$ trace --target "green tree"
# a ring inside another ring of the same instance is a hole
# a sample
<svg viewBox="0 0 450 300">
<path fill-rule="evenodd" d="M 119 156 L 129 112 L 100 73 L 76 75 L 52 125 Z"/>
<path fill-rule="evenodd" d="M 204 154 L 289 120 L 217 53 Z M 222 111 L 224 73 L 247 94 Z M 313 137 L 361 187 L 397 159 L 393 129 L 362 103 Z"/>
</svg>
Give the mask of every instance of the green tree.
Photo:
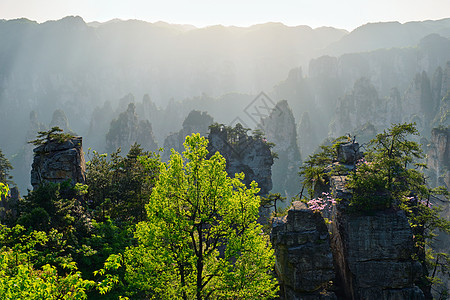
<svg viewBox="0 0 450 300">
<path fill-rule="evenodd" d="M 365 212 L 389 208 L 402 209 L 406 212 L 413 230 L 417 256 L 416 258 L 422 263 L 424 274 L 418 284 L 424 292 L 427 299 L 431 299 L 431 287 L 436 282 L 435 271 L 430 275 L 428 270 L 448 266 L 447 253 L 433 253 L 432 242 L 437 230 L 448 233 L 450 232 L 450 222 L 440 217 L 440 207 L 431 204 L 431 200 L 439 194 L 445 198 L 449 192 L 443 187 L 432 189 L 428 187 L 425 176 L 421 171 L 426 165 L 416 162 L 424 157 L 420 145 L 409 138 L 414 135 L 419 135 L 414 124 L 394 124 L 387 130 L 379 134 L 370 142 L 369 147 L 364 159 L 359 162 L 354 172 L 349 175 L 347 186 L 352 189 L 352 197 L 350 201 L 350 208 L 356 212 Z M 448 273 L 448 268 L 443 274 Z"/>
<path fill-rule="evenodd" d="M 49 238 L 46 233 L 42 232 L 34 231 L 26 233 L 24 228 L 19 225 L 12 228 L 0 225 L 0 244 L 2 245 L 0 253 L 0 299 L 87 299 L 87 291 L 95 286 L 95 282 L 82 279 L 81 274 L 78 270 L 74 262 L 69 262 L 61 264 L 61 271 L 58 271 L 56 267 L 49 264 L 45 264 L 40 267 L 35 266 L 40 254 L 35 249 L 44 246 L 49 242 Z"/>
<path fill-rule="evenodd" d="M 417 194 L 420 198 L 427 197 L 429 190 L 426 185 L 425 179 L 419 168 L 425 165 L 416 162 L 423 157 L 422 150 L 418 143 L 410 140 L 411 135 L 418 135 L 418 132 L 413 124 L 394 124 L 387 130 L 377 135 L 375 139 L 371 140 L 369 144 L 368 150 L 365 154 L 365 159 L 359 163 L 355 172 L 349 176 L 348 187 L 353 190 L 351 205 L 364 210 L 371 210 L 381 208 L 386 208 L 392 205 L 400 205 L 402 199 L 409 196 L 412 193 Z"/>
<path fill-rule="evenodd" d="M 114 220 L 124 221 L 136 223 L 145 219 L 146 215 L 145 206 L 151 193 L 152 189 L 155 184 L 159 171 L 160 156 L 156 153 L 144 151 L 138 144 L 134 144 L 126 156 L 124 157 L 120 155 L 120 149 L 110 155 L 109 159 L 106 154 L 100 154 L 94 151 L 93 156 L 87 164 L 86 182 L 89 187 L 86 197 L 88 201 L 89 206 L 93 211 L 97 221 L 104 221 L 109 217 Z"/>
<path fill-rule="evenodd" d="M 70 139 L 74 137 L 72 134 L 68 133 L 63 133 L 63 129 L 60 128 L 56 126 L 49 129 L 51 130 L 45 131 L 39 131 L 37 137 L 37 139 L 27 142 L 29 143 L 38 146 L 45 144 L 46 144 L 52 141 L 56 141 L 60 143 L 63 143 Z"/>
<path fill-rule="evenodd" d="M 5 197 L 7 196 L 9 192 L 9 188 L 8 185 L 4 184 L 5 183 L 0 182 L 0 197 L 1 199 L 4 195 Z"/>
<path fill-rule="evenodd" d="M 42 184 L 37 188 L 24 197 L 24 199 L 20 199 L 19 206 L 19 217 L 17 222 L 27 228 L 31 228 L 35 230 L 40 230 L 47 231 L 53 228 L 66 234 L 81 236 L 89 230 L 89 218 L 79 191 L 83 189 L 83 185 L 79 184 L 72 186 L 69 180 L 62 183 L 56 183 L 46 182 Z"/>
<path fill-rule="evenodd" d="M 302 189 L 300 192 L 300 199 L 303 198 L 305 187 L 309 195 L 310 200 L 316 195 L 328 190 L 329 180 L 332 175 L 347 173 L 339 164 L 332 164 L 337 158 L 337 149 L 341 143 L 349 141 L 347 137 L 340 137 L 332 141 L 331 145 L 320 145 L 319 149 L 314 153 L 308 156 L 308 157 L 300 168 L 299 174 L 302 180 Z"/>
<path fill-rule="evenodd" d="M 266 299 L 275 297 L 277 290 L 276 282 L 271 272 L 274 262 L 274 256 L 268 237 L 262 234 L 262 227 L 256 223 L 260 199 L 256 195 L 259 190 L 254 181 L 248 189 L 242 182 L 243 174 L 236 174 L 236 178 L 230 178 L 225 171 L 225 160 L 218 152 L 207 160 L 207 140 L 198 134 L 186 137 L 184 145 L 186 150 L 183 155 L 173 152 L 167 165 L 162 163 L 160 167 L 160 174 L 147 205 L 148 220 L 138 223 L 135 233 L 139 245 L 127 249 L 122 256 L 111 256 L 105 268 L 115 269 L 122 265 L 126 268 L 124 277 L 132 290 L 140 290 L 147 298 L 166 299 Z M 105 282 L 109 283 L 117 281 L 117 277 L 108 277 Z M 107 283 L 104 291 L 109 290 Z"/>
</svg>

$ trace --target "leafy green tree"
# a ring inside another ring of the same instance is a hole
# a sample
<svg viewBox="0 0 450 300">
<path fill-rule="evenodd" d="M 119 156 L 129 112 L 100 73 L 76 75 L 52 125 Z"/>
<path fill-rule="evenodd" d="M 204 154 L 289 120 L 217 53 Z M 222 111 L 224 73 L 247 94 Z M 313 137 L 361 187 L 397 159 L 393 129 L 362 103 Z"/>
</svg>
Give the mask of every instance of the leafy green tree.
<svg viewBox="0 0 450 300">
<path fill-rule="evenodd" d="M 56 126 L 49 129 L 51 130 L 45 131 L 39 131 L 37 137 L 37 139 L 27 142 L 29 143 L 38 146 L 48 143 L 52 141 L 56 141 L 60 143 L 63 143 L 70 139 L 74 137 L 72 134 L 68 133 L 63 133 L 63 129 L 60 128 Z"/>
<path fill-rule="evenodd" d="M 445 253 L 433 253 L 432 242 L 437 230 L 448 233 L 450 232 L 450 222 L 439 216 L 440 208 L 432 204 L 431 200 L 439 194 L 448 198 L 448 191 L 442 187 L 432 189 L 428 187 L 425 177 L 421 170 L 425 165 L 417 162 L 423 155 L 420 145 L 409 138 L 414 135 L 419 135 L 414 124 L 404 124 L 394 124 L 387 130 L 379 134 L 370 142 L 369 147 L 364 159 L 359 162 L 356 169 L 348 178 L 348 187 L 352 189 L 352 197 L 350 201 L 350 207 L 355 212 L 365 212 L 389 208 L 402 209 L 406 212 L 413 230 L 417 256 L 416 258 L 422 263 L 424 275 L 418 284 L 424 292 L 427 299 L 431 299 L 431 286 L 436 282 L 435 271 L 430 275 L 427 270 L 448 265 Z M 441 257 L 441 265 L 438 258 Z"/>
<path fill-rule="evenodd" d="M 9 188 L 8 185 L 5 184 L 0 182 L 0 198 L 4 196 L 6 197 L 7 196 L 9 192 Z"/>
<path fill-rule="evenodd" d="M 237 174 L 235 178 L 230 178 L 225 171 L 225 159 L 218 153 L 207 159 L 207 140 L 198 134 L 186 137 L 184 145 L 186 150 L 182 155 L 174 151 L 168 163 L 160 165 L 160 174 L 146 207 L 148 216 L 146 221 L 138 223 L 135 233 L 139 245 L 128 248 L 123 255 L 111 256 L 101 273 L 105 274 L 106 269 L 113 270 L 125 266 L 124 278 L 131 290 L 140 291 L 145 298 L 164 299 L 266 299 L 275 297 L 277 290 L 276 282 L 271 272 L 274 262 L 274 255 L 267 236 L 263 235 L 261 226 L 256 223 L 260 199 L 256 195 L 259 190 L 254 181 L 248 189 L 242 182 L 243 174 Z M 109 291 L 111 286 L 120 281 L 120 273 L 105 278 L 103 292 Z"/>
<path fill-rule="evenodd" d="M 120 154 L 120 149 L 111 154 L 110 160 L 106 154 L 100 154 L 94 151 L 93 156 L 87 164 L 86 182 L 89 187 L 86 197 L 88 202 L 89 207 L 93 210 L 95 218 L 99 221 L 104 221 L 108 218 L 115 220 L 136 223 L 145 219 L 146 215 L 145 206 L 147 202 L 157 178 L 159 171 L 160 156 L 156 153 L 150 152 L 145 152 L 138 144 L 134 144 L 126 156 L 122 157 Z"/>
<path fill-rule="evenodd" d="M 424 157 L 419 144 L 408 138 L 413 135 L 418 135 L 418 132 L 413 124 L 394 124 L 387 130 L 379 134 L 369 143 L 369 147 L 364 159 L 360 161 L 355 172 L 349 176 L 348 187 L 353 190 L 353 194 L 351 204 L 359 209 L 371 210 L 381 208 L 386 208 L 392 205 L 399 205 L 401 200 L 413 193 L 419 195 L 419 197 L 425 197 L 429 192 L 423 175 L 418 168 L 425 166 L 416 161 Z"/>
<path fill-rule="evenodd" d="M 319 149 L 314 153 L 308 156 L 308 157 L 300 168 L 299 174 L 302 179 L 302 188 L 300 192 L 300 199 L 304 198 L 304 193 L 305 187 L 309 195 L 309 198 L 313 198 L 314 196 L 323 192 L 328 189 L 329 180 L 332 175 L 341 174 L 343 170 L 341 170 L 340 165 L 333 165 L 333 163 L 337 158 L 337 149 L 342 142 L 348 141 L 348 137 L 340 137 L 332 141 L 332 145 L 320 145 Z"/>
<path fill-rule="evenodd" d="M 0 253 L 0 299 L 87 299 L 87 291 L 95 286 L 95 282 L 82 279 L 81 274 L 78 270 L 74 262 L 69 262 L 61 264 L 62 271 L 58 271 L 54 265 L 46 264 L 37 268 L 35 265 L 39 257 L 40 253 L 35 250 L 39 246 L 45 246 L 49 241 L 49 237 L 43 232 L 33 231 L 27 234 L 24 228 L 19 225 L 12 228 L 0 225 L 0 242 L 2 246 Z M 12 235 L 17 238 L 11 240 Z"/>
<path fill-rule="evenodd" d="M 89 223 L 89 217 L 81 198 L 80 191 L 84 188 L 80 183 L 73 187 L 69 181 L 61 183 L 54 183 L 48 182 L 44 183 L 20 200 L 19 205 L 19 214 L 18 223 L 28 228 L 39 230 L 47 231 L 52 228 L 57 230 L 66 234 L 75 234 L 79 236 L 84 234 L 88 231 Z"/>
<path fill-rule="evenodd" d="M 75 187 L 71 185 L 69 181 L 62 183 L 44 183 L 24 197 L 24 199 L 20 199 L 17 223 L 30 231 L 36 230 L 45 232 L 48 236 L 49 241 L 44 247 L 40 247 L 40 260 L 43 264 L 47 263 L 59 265 L 62 261 L 66 263 L 73 261 L 77 262 L 83 272 L 89 264 L 90 256 L 94 255 L 96 251 L 90 247 L 86 240 L 92 233 L 92 222 L 88 212 L 79 194 L 86 188 L 78 183 Z"/>
</svg>

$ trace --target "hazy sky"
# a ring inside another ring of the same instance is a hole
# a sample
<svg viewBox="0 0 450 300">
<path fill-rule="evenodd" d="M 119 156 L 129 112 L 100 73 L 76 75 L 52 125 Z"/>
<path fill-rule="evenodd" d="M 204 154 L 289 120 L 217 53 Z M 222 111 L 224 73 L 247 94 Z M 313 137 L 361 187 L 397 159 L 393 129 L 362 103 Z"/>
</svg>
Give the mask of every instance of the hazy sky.
<svg viewBox="0 0 450 300">
<path fill-rule="evenodd" d="M 450 0 L 300 0 L 192 0 L 161 0 L 157 1 L 149 0 L 0 0 L 0 19 L 11 19 L 23 17 L 41 22 L 58 19 L 68 15 L 79 15 L 86 21 L 105 21 L 116 18 L 125 19 L 139 19 L 152 22 L 163 20 L 170 23 L 191 24 L 200 27 L 217 24 L 244 26 L 272 21 L 281 22 L 287 25 L 308 25 L 314 28 L 321 26 L 331 26 L 350 30 L 368 22 L 391 21 L 395 20 L 403 23 L 410 21 L 432 19 L 440 19 L 450 17 Z"/>
</svg>

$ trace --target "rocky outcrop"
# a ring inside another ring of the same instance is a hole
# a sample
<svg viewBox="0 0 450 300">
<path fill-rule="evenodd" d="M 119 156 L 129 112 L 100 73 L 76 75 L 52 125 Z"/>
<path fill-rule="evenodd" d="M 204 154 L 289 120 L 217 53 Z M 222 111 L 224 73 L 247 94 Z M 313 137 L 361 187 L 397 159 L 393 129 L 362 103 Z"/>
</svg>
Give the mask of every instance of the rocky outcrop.
<svg viewBox="0 0 450 300">
<path fill-rule="evenodd" d="M 269 145 L 263 139 L 247 135 L 239 123 L 234 129 L 226 128 L 222 126 L 212 126 L 208 138 L 209 142 L 208 147 L 209 155 L 213 155 L 218 151 L 226 160 L 226 170 L 229 175 L 233 177 L 237 173 L 243 172 L 245 175 L 244 184 L 249 185 L 253 180 L 257 182 L 260 189 L 259 195 L 266 196 L 272 188 L 272 175 L 271 168 L 273 164 L 272 154 Z"/>
<path fill-rule="evenodd" d="M 442 73 L 442 79 L 441 77 L 442 82 L 440 86 L 439 94 L 438 94 L 440 99 L 441 98 L 445 97 L 450 90 L 450 61 L 448 61 L 445 66 Z"/>
<path fill-rule="evenodd" d="M 325 201 L 322 197 L 315 200 L 328 203 L 314 211 L 303 204 L 294 202 L 286 217 L 274 219 L 272 227 L 272 243 L 275 249 L 276 261 L 276 270 L 282 289 L 282 295 L 287 299 L 333 299 L 333 291 L 339 299 L 389 300 L 394 299 L 425 299 L 423 292 L 414 284 L 422 273 L 421 263 L 412 259 L 415 252 L 412 230 L 405 212 L 394 208 L 366 214 L 349 209 L 348 204 L 353 192 L 346 187 L 347 175 L 330 177 L 329 193 L 341 201 Z M 358 143 L 352 142 L 338 146 L 338 163 L 350 170 L 355 168 L 355 163 L 361 156 Z M 332 285 L 327 282 L 333 281 Z"/>
<path fill-rule="evenodd" d="M 34 149 L 34 157 L 31 174 L 31 183 L 34 189 L 35 189 L 41 184 L 45 182 L 60 183 L 69 180 L 74 185 L 77 183 L 85 183 L 85 163 L 84 154 L 82 146 L 82 137 L 74 137 L 64 142 L 60 142 L 55 140 L 49 141 L 41 145 Z"/>
<path fill-rule="evenodd" d="M 429 149 L 427 153 L 427 163 L 429 170 L 431 173 L 432 184 L 435 186 L 444 185 L 448 188 L 450 188 L 450 127 L 442 128 L 434 128 L 431 133 L 431 141 Z"/>
<path fill-rule="evenodd" d="M 103 104 L 98 106 L 93 110 L 90 121 L 86 136 L 84 138 L 85 145 L 89 145 L 89 147 L 101 153 L 106 152 L 106 142 L 105 137 L 108 132 L 111 121 L 114 119 L 114 112 L 111 101 L 105 101 Z"/>
<path fill-rule="evenodd" d="M 20 151 L 13 157 L 11 161 L 14 166 L 12 173 L 18 188 L 22 193 L 26 193 L 27 189 L 31 189 L 30 180 L 29 175 L 31 171 L 31 167 L 33 160 L 33 145 L 26 142 L 36 139 L 38 132 L 47 130 L 47 126 L 43 123 L 39 121 L 38 115 L 35 111 L 31 111 L 29 115 L 28 129 L 27 131 L 25 140 L 23 141 L 23 145 Z"/>
<path fill-rule="evenodd" d="M 330 226 L 331 236 L 331 246 L 337 272 L 337 282 L 343 291 L 345 299 L 424 299 L 423 293 L 414 283 L 421 273 L 422 268 L 419 262 L 415 261 L 411 258 L 414 253 L 413 234 L 404 211 L 380 211 L 370 215 L 357 215 L 346 212 L 340 204 L 333 208 Z"/>
<path fill-rule="evenodd" d="M 445 97 L 444 96 L 440 102 L 440 105 L 439 110 L 433 122 L 434 126 L 450 126 L 450 90 Z"/>
<path fill-rule="evenodd" d="M 333 119 L 330 125 L 331 136 L 339 136 L 349 133 L 353 134 L 367 122 L 373 125 L 379 132 L 385 129 L 389 124 L 394 123 L 415 122 L 417 130 L 424 136 L 428 136 L 432 126 L 448 126 L 450 121 L 450 97 L 448 93 L 450 86 L 450 66 L 448 62 L 444 68 L 440 67 L 432 70 L 416 72 L 414 76 L 404 88 L 394 86 L 390 83 L 390 91 L 381 92 L 379 85 L 373 77 L 362 77 L 355 81 L 353 88 L 343 96 L 338 99 Z"/>
<path fill-rule="evenodd" d="M 327 228 L 323 219 L 320 214 L 306 208 L 305 204 L 298 202 L 294 202 L 292 207 L 288 212 L 287 216 L 273 219 L 271 238 L 272 244 L 275 250 L 276 260 L 275 268 L 281 287 L 281 297 L 284 299 L 336 299 L 335 293 L 326 290 L 331 286 L 331 282 L 335 277 L 332 254 L 329 241 L 329 236 Z"/>
<path fill-rule="evenodd" d="M 300 121 L 297 128 L 298 138 L 297 136 L 298 147 L 303 158 L 307 157 L 314 152 L 315 148 L 319 145 L 319 140 L 318 135 L 315 131 L 315 128 L 312 126 L 309 114 L 308 112 L 304 112 L 301 117 Z"/>
<path fill-rule="evenodd" d="M 337 148 L 337 158 L 338 162 L 348 165 L 353 165 L 356 161 L 362 157 L 362 153 L 360 152 L 360 148 L 359 144 L 353 141 L 348 143 L 342 144 Z"/>
<path fill-rule="evenodd" d="M 267 117 L 261 119 L 260 127 L 264 133 L 268 141 L 275 144 L 272 151 L 276 153 L 278 158 L 274 162 L 272 169 L 272 176 L 274 189 L 273 192 L 280 193 L 288 198 L 298 193 L 298 180 L 297 178 L 298 168 L 301 162 L 300 152 L 297 143 L 297 136 L 295 119 L 287 101 L 284 100 L 277 103 L 275 107 Z"/>
<path fill-rule="evenodd" d="M 443 185 L 448 189 L 450 189 L 450 125 L 449 127 L 433 128 L 431 135 L 431 141 L 430 146 L 427 152 L 427 164 L 429 173 L 428 173 L 432 186 L 439 186 Z M 450 234 L 443 232 L 438 232 L 438 236 L 434 240 L 432 247 L 438 253 L 449 253 L 450 249 Z M 433 205 L 442 207 L 441 208 L 440 216 L 450 221 L 450 205 L 444 196 L 432 197 Z M 446 275 L 438 271 L 437 275 L 442 281 L 442 285 L 440 285 L 432 292 L 437 292 L 441 289 L 445 289 L 450 290 L 450 278 Z"/>
<path fill-rule="evenodd" d="M 340 288 L 340 292 L 345 299 L 424 299 L 423 292 L 413 284 L 421 274 L 422 268 L 420 263 L 412 259 L 414 251 L 413 233 L 404 211 L 392 209 L 383 211 L 377 211 L 369 215 L 362 214 L 348 209 L 348 201 L 352 196 L 351 191 L 346 186 L 346 176 L 331 176 L 330 181 L 330 191 L 333 196 L 342 200 L 323 211 L 324 216 L 329 219 L 328 228 L 331 233 L 331 244 L 336 272 L 337 283 Z M 356 161 L 362 157 L 358 144 L 354 141 L 349 143 L 340 145 L 337 150 L 338 160 L 340 164 L 354 168 Z"/>
<path fill-rule="evenodd" d="M 60 127 L 58 128 L 63 129 L 64 132 L 69 133 L 73 135 L 74 134 L 70 128 L 68 119 L 64 111 L 60 109 L 56 109 L 58 110 L 55 110 L 52 116 L 52 119 L 49 126 L 51 128 L 56 127 Z"/>
<path fill-rule="evenodd" d="M 374 124 L 375 126 L 384 124 L 385 120 L 382 118 L 386 115 L 380 113 L 381 108 L 381 101 L 379 98 L 377 90 L 368 78 L 362 77 L 355 82 L 352 92 L 339 99 L 336 107 L 335 120 L 330 124 L 332 136 L 341 136 L 353 131 L 368 122 Z"/>
<path fill-rule="evenodd" d="M 200 133 L 201 136 L 206 136 L 209 131 L 209 126 L 214 122 L 213 118 L 207 112 L 203 112 L 196 110 L 192 110 L 186 118 L 182 124 L 182 128 L 179 132 L 173 133 L 166 137 L 164 144 L 164 150 L 162 157 L 163 160 L 168 160 L 170 156 L 172 149 L 180 153 L 184 151 L 183 144 L 187 136 L 193 133 Z"/>
<path fill-rule="evenodd" d="M 128 152 L 131 146 L 135 143 L 140 144 L 143 149 L 147 151 L 155 151 L 158 147 L 152 132 L 152 126 L 148 120 L 139 120 L 136 111 L 136 107 L 134 103 L 129 103 L 126 111 L 121 113 L 118 118 L 111 121 L 110 129 L 106 136 L 107 151 L 111 153 L 120 147 L 124 151 Z"/>
</svg>

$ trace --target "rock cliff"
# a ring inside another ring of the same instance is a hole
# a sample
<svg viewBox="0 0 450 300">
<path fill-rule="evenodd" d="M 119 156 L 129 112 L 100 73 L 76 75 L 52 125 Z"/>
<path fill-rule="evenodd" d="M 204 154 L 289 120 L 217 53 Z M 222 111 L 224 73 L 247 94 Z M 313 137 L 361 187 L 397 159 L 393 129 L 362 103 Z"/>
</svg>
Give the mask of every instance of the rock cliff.
<svg viewBox="0 0 450 300">
<path fill-rule="evenodd" d="M 304 112 L 301 117 L 300 121 L 297 127 L 297 133 L 298 135 L 297 140 L 300 152 L 303 157 L 307 157 L 314 152 L 315 149 L 320 142 L 320 139 L 318 135 L 315 131 L 315 129 L 311 122 L 310 117 L 308 112 Z"/>
<path fill-rule="evenodd" d="M 439 186 L 443 185 L 448 189 L 450 189 L 450 126 L 446 127 L 434 128 L 431 134 L 431 141 L 430 146 L 427 152 L 427 159 L 428 173 L 432 186 Z M 450 235 L 442 232 L 439 232 L 433 244 L 433 248 L 436 252 L 449 253 L 450 249 Z M 443 196 L 432 199 L 433 205 L 437 205 L 442 207 L 440 214 L 445 219 L 450 220 L 450 204 Z M 450 290 L 450 279 L 445 275 L 438 272 L 438 276 L 442 279 L 444 287 L 448 290 Z"/>
<path fill-rule="evenodd" d="M 449 190 L 450 186 L 450 127 L 443 127 L 439 128 L 434 128 L 431 133 L 431 141 L 430 146 L 427 153 L 427 165 L 431 174 L 432 183 L 434 186 L 445 185 Z"/>
<path fill-rule="evenodd" d="M 422 268 L 419 262 L 412 260 L 411 256 L 414 252 L 413 237 L 412 231 L 407 218 L 403 211 L 384 211 L 378 212 L 373 215 L 356 215 L 346 212 L 341 205 L 333 206 L 330 228 L 331 234 L 331 246 L 337 272 L 337 283 L 342 290 L 345 299 L 424 299 L 423 293 L 414 283 L 421 273 Z"/>
<path fill-rule="evenodd" d="M 186 118 L 182 124 L 182 128 L 179 132 L 173 133 L 166 137 L 164 143 L 164 147 L 165 151 L 163 152 L 162 159 L 166 161 L 170 156 L 172 147 L 176 151 L 180 153 L 184 151 L 183 143 L 184 143 L 186 136 L 187 136 L 193 133 L 200 133 L 201 136 L 206 136 L 209 131 L 209 127 L 214 121 L 212 117 L 206 112 L 201 112 L 197 110 L 192 110 Z"/>
<path fill-rule="evenodd" d="M 405 212 L 393 208 L 368 214 L 359 213 L 348 209 L 348 200 L 353 196 L 346 186 L 346 175 L 330 177 L 329 191 L 333 197 L 341 199 L 340 203 L 328 203 L 321 212 L 308 209 L 302 204 L 295 202 L 286 217 L 274 219 L 272 226 L 272 240 L 276 256 L 276 271 L 282 287 L 282 295 L 287 299 L 331 299 L 336 296 L 340 299 L 363 299 L 367 300 L 392 299 L 425 299 L 424 294 L 414 283 L 422 273 L 422 265 L 411 258 L 415 252 L 412 230 Z M 361 156 L 357 143 L 341 144 L 338 150 L 338 162 L 349 169 L 354 168 L 355 163 Z"/>
<path fill-rule="evenodd" d="M 278 158 L 274 160 L 272 171 L 273 184 L 274 188 L 273 192 L 281 194 L 289 198 L 298 193 L 298 179 L 297 174 L 301 159 L 300 152 L 297 143 L 297 136 L 295 119 L 287 101 L 284 100 L 277 103 L 275 107 L 268 116 L 261 120 L 260 127 L 264 133 L 268 141 L 275 144 L 272 151 L 276 153 Z"/>
<path fill-rule="evenodd" d="M 344 135 L 351 132 L 369 122 L 375 126 L 379 125 L 382 126 L 385 122 L 384 118 L 386 114 L 381 114 L 382 105 L 376 89 L 370 80 L 363 77 L 358 80 L 355 83 L 352 91 L 339 99 L 336 108 L 334 121 L 330 124 L 331 130 L 331 135 L 336 137 Z"/>
<path fill-rule="evenodd" d="M 129 103 L 126 111 L 121 113 L 118 118 L 111 121 L 110 128 L 106 136 L 107 151 L 111 153 L 120 147 L 124 151 L 127 153 L 132 145 L 136 143 L 140 144 L 143 149 L 147 151 L 155 151 L 158 147 L 152 132 L 152 126 L 148 120 L 139 120 L 136 111 L 136 107 L 134 103 Z"/>
<path fill-rule="evenodd" d="M 77 183 L 85 183 L 85 162 L 81 137 L 74 137 L 64 142 L 60 142 L 55 140 L 50 141 L 43 144 L 34 149 L 34 157 L 31 174 L 31 183 L 34 189 L 38 187 L 42 183 L 46 182 L 59 183 L 69 180 L 73 185 Z"/>
<path fill-rule="evenodd" d="M 208 147 L 209 155 L 212 155 L 218 151 L 227 161 L 226 170 L 229 175 L 234 177 L 234 174 L 243 172 L 245 175 L 244 184 L 249 185 L 253 180 L 257 182 L 260 189 L 259 195 L 266 196 L 272 188 L 272 175 L 271 168 L 273 164 L 272 154 L 269 145 L 263 139 L 247 135 L 240 124 L 236 124 L 236 128 L 228 128 L 221 126 L 212 126 L 208 138 L 209 142 Z"/>
<path fill-rule="evenodd" d="M 64 111 L 60 109 L 56 109 L 58 110 L 55 110 L 52 116 L 52 119 L 50 123 L 49 128 L 58 127 L 62 129 L 63 129 L 63 131 L 67 133 L 74 134 L 70 128 L 68 119 Z"/>
<path fill-rule="evenodd" d="M 340 136 L 350 132 L 352 134 L 368 122 L 374 126 L 378 131 L 383 131 L 390 123 L 414 122 L 421 135 L 428 136 L 432 126 L 449 126 L 450 96 L 447 95 L 450 88 L 450 61 L 442 67 L 438 66 L 433 69 L 421 70 L 415 73 L 412 78 L 404 75 L 402 79 L 411 78 L 408 84 L 401 84 L 395 85 L 395 81 L 384 83 L 385 88 L 380 88 L 380 84 L 377 80 L 378 76 L 362 77 L 355 80 L 352 88 L 347 88 L 347 92 L 337 100 L 335 113 L 330 124 L 330 136 Z"/>
<path fill-rule="evenodd" d="M 38 132 L 47 130 L 47 126 L 43 123 L 39 121 L 38 114 L 33 110 L 29 115 L 28 129 L 24 140 L 23 145 L 18 153 L 14 157 L 11 162 L 12 162 L 14 166 L 13 175 L 18 188 L 22 193 L 26 193 L 27 189 L 31 189 L 30 180 L 29 175 L 31 171 L 31 167 L 33 160 L 33 145 L 26 143 L 35 139 Z"/>
<path fill-rule="evenodd" d="M 323 218 L 318 214 L 306 208 L 305 204 L 296 201 L 286 216 L 273 219 L 273 225 L 271 235 L 272 244 L 275 249 L 276 261 L 275 269 L 281 286 L 281 297 L 284 299 L 336 299 L 336 295 L 332 292 L 327 291 L 335 277 L 332 254 L 330 246 L 328 231 Z"/>
</svg>

